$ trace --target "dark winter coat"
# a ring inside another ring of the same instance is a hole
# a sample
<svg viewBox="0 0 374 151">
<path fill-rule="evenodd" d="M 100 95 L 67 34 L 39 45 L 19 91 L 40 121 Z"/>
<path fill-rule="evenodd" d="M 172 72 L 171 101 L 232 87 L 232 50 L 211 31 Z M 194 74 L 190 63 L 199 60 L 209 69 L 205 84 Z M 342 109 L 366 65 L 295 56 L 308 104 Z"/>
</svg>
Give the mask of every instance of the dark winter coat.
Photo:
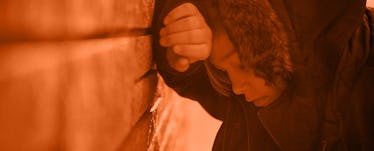
<svg viewBox="0 0 374 151">
<path fill-rule="evenodd" d="M 270 150 L 295 151 L 324 150 L 374 150 L 374 31 L 374 13 L 367 10 L 365 4 L 365 0 L 266 0 L 272 7 L 263 11 L 272 11 L 279 16 L 279 22 L 284 25 L 290 44 L 290 55 L 295 67 L 293 78 L 284 94 L 268 106 L 259 109 L 248 103 L 240 96 L 225 97 L 217 93 L 210 84 L 203 62 L 194 63 L 184 74 L 174 70 L 167 64 L 165 56 L 165 49 L 159 45 L 159 30 L 163 27 L 162 20 L 169 11 L 181 4 L 187 2 L 194 3 L 204 15 L 214 34 L 215 24 L 221 20 L 215 12 L 216 1 L 212 0 L 156 0 L 156 5 L 152 29 L 154 38 L 154 57 L 160 73 L 168 85 L 181 95 L 198 101 L 213 117 L 224 121 L 216 137 L 213 150 L 257 150 L 261 151 Z M 261 140 L 253 136 L 262 136 L 261 132 L 256 132 L 257 128 L 267 135 Z M 261 4 L 262 0 L 251 0 Z"/>
</svg>

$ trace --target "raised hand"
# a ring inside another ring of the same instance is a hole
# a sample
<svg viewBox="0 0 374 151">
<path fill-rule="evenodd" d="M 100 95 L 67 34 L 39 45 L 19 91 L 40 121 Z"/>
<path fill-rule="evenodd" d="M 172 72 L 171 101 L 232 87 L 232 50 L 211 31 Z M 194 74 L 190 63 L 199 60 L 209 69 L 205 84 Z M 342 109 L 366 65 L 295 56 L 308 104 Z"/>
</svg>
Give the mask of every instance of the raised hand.
<svg viewBox="0 0 374 151">
<path fill-rule="evenodd" d="M 190 3 L 185 3 L 180 5 L 169 12 L 166 16 L 163 21 L 165 27 L 160 30 L 160 45 L 166 47 L 167 47 L 167 58 L 169 65 L 179 72 L 183 72 L 187 70 L 190 64 L 200 60 L 204 60 L 208 58 L 210 54 L 212 47 L 212 32 L 206 22 L 204 18 L 196 6 Z"/>
</svg>

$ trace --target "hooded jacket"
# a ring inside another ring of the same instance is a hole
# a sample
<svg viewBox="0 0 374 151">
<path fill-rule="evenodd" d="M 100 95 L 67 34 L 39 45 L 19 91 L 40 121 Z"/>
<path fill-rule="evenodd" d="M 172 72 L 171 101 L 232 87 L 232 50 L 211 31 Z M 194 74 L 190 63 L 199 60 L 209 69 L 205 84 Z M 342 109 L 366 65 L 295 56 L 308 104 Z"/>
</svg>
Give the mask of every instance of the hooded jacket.
<svg viewBox="0 0 374 151">
<path fill-rule="evenodd" d="M 246 24 L 241 20 L 252 17 L 238 15 L 222 5 L 232 0 L 209 0 L 205 1 L 189 0 L 157 0 L 155 6 L 155 10 L 152 29 L 154 38 L 154 58 L 158 69 L 167 84 L 182 96 L 198 101 L 212 116 L 224 122 L 217 134 L 213 150 L 276 150 L 268 147 L 268 143 L 274 143 L 277 150 L 288 151 L 331 150 L 374 150 L 374 116 L 374 63 L 373 12 L 366 9 L 365 0 L 265 0 L 247 0 L 252 4 L 241 10 L 252 9 L 258 10 L 263 15 L 275 15 L 271 19 L 274 29 L 268 29 L 284 35 L 275 35 L 275 41 L 273 35 L 264 39 L 260 32 L 257 36 L 242 35 L 246 32 Z M 223 96 L 216 92 L 210 83 L 203 62 L 193 63 L 186 72 L 180 73 L 171 68 L 167 63 L 165 53 L 166 49 L 159 45 L 159 31 L 163 26 L 162 21 L 166 14 L 174 8 L 186 2 L 194 3 L 204 16 L 215 35 L 216 24 L 223 24 L 231 39 L 235 45 L 244 45 L 253 40 L 260 41 L 256 48 L 261 49 L 261 42 L 273 42 L 275 46 L 280 41 L 287 43 L 288 48 L 282 51 L 288 51 L 294 67 L 291 81 L 287 89 L 278 99 L 271 104 L 261 109 L 257 109 L 247 103 L 243 97 L 234 95 L 227 97 Z M 259 125 L 271 140 L 260 141 L 251 136 L 254 125 Z M 260 19 L 255 11 L 249 11 L 248 15 Z M 247 1 L 238 0 L 239 4 Z M 258 124 L 254 121 L 258 118 Z"/>
</svg>

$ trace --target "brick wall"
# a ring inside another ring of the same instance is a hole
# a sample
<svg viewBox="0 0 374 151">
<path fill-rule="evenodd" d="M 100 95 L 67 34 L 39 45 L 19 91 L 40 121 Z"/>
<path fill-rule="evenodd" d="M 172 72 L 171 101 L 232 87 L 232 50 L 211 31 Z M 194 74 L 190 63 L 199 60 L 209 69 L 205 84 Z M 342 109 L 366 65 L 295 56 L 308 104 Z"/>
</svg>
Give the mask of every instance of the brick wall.
<svg viewBox="0 0 374 151">
<path fill-rule="evenodd" d="M 150 36 L 145 32 L 150 27 L 154 0 L 6 0 L 2 0 L 0 6 L 0 150 L 13 151 L 49 151 L 54 150 L 85 151 L 146 150 L 151 114 L 147 111 L 151 105 L 157 81 L 155 73 L 149 72 L 152 65 L 151 58 Z"/>
</svg>

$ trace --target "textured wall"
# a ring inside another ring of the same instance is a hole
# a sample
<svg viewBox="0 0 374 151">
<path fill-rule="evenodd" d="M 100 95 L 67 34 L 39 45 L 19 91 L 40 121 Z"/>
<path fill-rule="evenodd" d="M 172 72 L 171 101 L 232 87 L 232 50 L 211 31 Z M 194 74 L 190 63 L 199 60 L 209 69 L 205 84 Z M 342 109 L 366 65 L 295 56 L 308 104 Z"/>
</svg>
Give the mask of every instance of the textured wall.
<svg viewBox="0 0 374 151">
<path fill-rule="evenodd" d="M 150 26 L 154 0 L 4 0 L 0 0 L 0 130 L 0 150 L 12 151 L 33 150 L 47 151 L 56 150 L 89 151 L 145 150 L 147 146 L 147 139 L 151 116 L 148 110 L 153 99 L 156 83 L 156 76 L 153 72 L 149 72 L 152 65 L 151 58 L 150 36 L 146 34 L 146 30 Z"/>
<path fill-rule="evenodd" d="M 153 0 L 16 0 L 1 0 L 0 11 L 0 40 L 38 40 L 55 39 L 59 40 L 64 39 L 83 39 L 89 37 L 100 37 L 107 36 L 112 34 L 127 33 L 132 30 L 148 28 L 151 22 L 151 14 L 153 11 Z"/>
</svg>

